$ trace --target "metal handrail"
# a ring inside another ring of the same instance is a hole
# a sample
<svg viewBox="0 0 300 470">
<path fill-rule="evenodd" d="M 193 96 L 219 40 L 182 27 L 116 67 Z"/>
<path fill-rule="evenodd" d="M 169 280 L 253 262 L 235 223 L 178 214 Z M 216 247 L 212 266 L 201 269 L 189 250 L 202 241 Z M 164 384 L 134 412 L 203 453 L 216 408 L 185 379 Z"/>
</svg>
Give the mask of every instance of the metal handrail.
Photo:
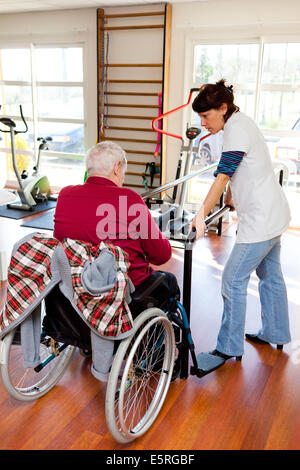
<svg viewBox="0 0 300 470">
<path fill-rule="evenodd" d="M 207 217 L 204 222 L 207 225 L 211 223 L 216 219 L 217 219 L 221 218 L 224 214 L 232 209 L 233 208 L 229 205 L 225 205 L 220 208 L 221 209 L 216 210 L 213 214 Z"/>
<path fill-rule="evenodd" d="M 279 183 L 282 187 L 283 183 L 284 176 L 284 172 L 286 169 L 288 170 L 286 165 L 283 163 L 277 163 L 276 161 L 276 166 L 273 166 L 273 171 L 274 169 L 275 174 L 279 174 Z"/>
<path fill-rule="evenodd" d="M 200 169 L 193 173 L 184 176 L 150 191 L 145 192 L 141 194 L 142 199 L 146 199 L 150 198 L 155 195 L 165 191 L 174 187 L 192 178 L 201 174 L 203 174 L 210 171 L 214 169 L 218 166 L 218 163 L 215 163 Z M 273 169 L 275 173 L 279 172 L 284 170 L 285 166 L 284 164 L 278 163 Z"/>
<path fill-rule="evenodd" d="M 146 199 L 150 198 L 155 195 L 165 191 L 174 187 L 194 177 L 199 175 L 210 171 L 216 168 L 217 168 L 218 163 L 214 163 L 195 172 L 184 176 L 157 188 L 153 190 L 145 192 L 141 194 L 142 199 Z"/>
</svg>

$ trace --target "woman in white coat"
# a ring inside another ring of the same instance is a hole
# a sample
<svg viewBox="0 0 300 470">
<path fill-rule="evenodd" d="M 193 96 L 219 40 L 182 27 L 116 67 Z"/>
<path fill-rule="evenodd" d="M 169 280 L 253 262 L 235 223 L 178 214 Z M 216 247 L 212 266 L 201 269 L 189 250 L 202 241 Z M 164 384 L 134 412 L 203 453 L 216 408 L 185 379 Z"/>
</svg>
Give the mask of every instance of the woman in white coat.
<svg viewBox="0 0 300 470">
<path fill-rule="evenodd" d="M 225 203 L 230 205 L 237 211 L 238 223 L 236 242 L 224 269 L 222 279 L 222 294 L 224 305 L 222 321 L 218 336 L 216 349 L 210 353 L 226 359 L 235 356 L 240 359 L 243 354 L 246 307 L 247 288 L 251 273 L 255 271 L 259 279 L 259 292 L 261 307 L 262 328 L 255 334 L 246 334 L 247 338 L 254 343 L 261 344 L 275 343 L 279 348 L 290 341 L 287 294 L 280 263 L 280 235 L 288 228 L 290 220 L 290 211 L 286 197 L 274 173 L 268 149 L 262 134 L 253 120 L 241 112 L 235 104 L 232 88 L 225 85 L 225 79 L 213 84 L 203 85 L 193 103 L 193 110 L 198 113 L 201 119 L 201 125 L 213 134 L 223 130 L 223 141 L 222 154 L 215 174 L 216 178 L 191 225 L 196 231 L 196 238 L 203 236 L 206 228 L 204 220 L 220 198 L 226 188 Z"/>
</svg>

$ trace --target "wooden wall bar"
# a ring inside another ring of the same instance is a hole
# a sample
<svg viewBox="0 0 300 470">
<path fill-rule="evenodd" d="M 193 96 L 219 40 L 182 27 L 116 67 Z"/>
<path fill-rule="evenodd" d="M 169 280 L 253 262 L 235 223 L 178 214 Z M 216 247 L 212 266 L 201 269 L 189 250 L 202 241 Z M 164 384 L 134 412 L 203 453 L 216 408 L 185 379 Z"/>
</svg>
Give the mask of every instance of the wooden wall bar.
<svg viewBox="0 0 300 470">
<path fill-rule="evenodd" d="M 112 140 L 121 144 L 125 142 L 128 149 L 124 149 L 130 156 L 125 182 L 125 186 L 134 187 L 139 193 L 144 191 L 143 177 L 147 163 L 153 163 L 161 169 L 161 173 L 155 175 L 155 186 L 160 185 L 165 178 L 164 138 L 152 130 L 152 120 L 159 115 L 166 106 L 168 91 L 168 78 L 170 47 L 170 32 L 165 29 L 171 27 L 171 5 L 164 5 L 160 12 L 156 6 L 140 6 L 136 5 L 124 8 L 110 8 L 98 10 L 98 48 L 99 92 L 99 123 L 98 140 Z M 137 164 L 139 169 L 133 169 Z"/>
<path fill-rule="evenodd" d="M 108 19 L 117 18 L 127 18 L 140 17 L 159 16 L 164 15 L 164 12 L 160 11 L 155 12 L 137 13 L 120 14 L 116 14 L 106 15 L 107 20 Z"/>
<path fill-rule="evenodd" d="M 98 110 L 98 141 L 101 142 L 103 134 L 102 133 L 100 121 L 101 107 L 102 106 L 101 99 L 101 85 L 103 78 L 103 71 L 104 59 L 103 55 L 104 39 L 104 9 L 97 9 L 97 45 L 98 67 L 98 100 L 97 98 L 98 104 L 97 108 Z"/>
<path fill-rule="evenodd" d="M 163 114 L 169 111 L 168 101 L 169 93 L 169 81 L 170 59 L 171 38 L 172 16 L 172 8 L 170 4 L 167 4 L 165 10 L 165 18 L 164 41 L 164 55 L 163 78 L 163 107 L 162 112 Z M 162 161 L 161 178 L 161 184 L 166 184 L 166 168 L 167 162 L 165 157 Z M 166 138 L 162 138 L 162 154 L 166 156 Z M 167 130 L 167 118 L 162 123 L 162 128 Z"/>
</svg>

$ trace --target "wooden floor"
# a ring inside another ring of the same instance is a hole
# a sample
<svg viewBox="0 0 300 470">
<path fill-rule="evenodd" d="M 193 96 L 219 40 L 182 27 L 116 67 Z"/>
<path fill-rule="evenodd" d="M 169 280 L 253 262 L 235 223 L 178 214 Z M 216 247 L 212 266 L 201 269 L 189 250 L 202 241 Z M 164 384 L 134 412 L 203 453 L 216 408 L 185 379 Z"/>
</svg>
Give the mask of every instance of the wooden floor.
<svg viewBox="0 0 300 470">
<path fill-rule="evenodd" d="M 171 385 L 164 405 L 157 420 L 145 436 L 128 445 L 119 445 L 111 438 L 106 425 L 104 411 L 105 385 L 94 378 L 90 371 L 91 362 L 77 353 L 70 367 L 57 386 L 45 396 L 36 402 L 26 404 L 12 399 L 0 383 L 0 449 L 19 449 L 35 450 L 40 449 L 81 450 L 96 449 L 195 450 L 240 449 L 249 450 L 272 449 L 300 449 L 300 232 L 290 231 L 282 237 L 282 264 L 288 290 L 292 342 L 281 351 L 271 346 L 255 346 L 245 341 L 245 352 L 241 363 L 231 360 L 218 370 L 201 379 L 191 376 L 186 380 L 178 379 Z M 197 242 L 194 249 L 191 326 L 197 353 L 214 348 L 222 312 L 222 301 L 220 293 L 220 281 L 224 264 L 234 241 L 234 226 L 230 226 L 221 238 L 212 234 Z M 260 309 L 257 288 L 257 279 L 253 274 L 249 286 L 246 331 L 256 331 L 260 326 Z M 0 218 L 1 243 L 8 247 L 22 236 L 33 230 L 19 227 L 21 222 Z M 183 252 L 179 249 L 174 249 L 173 258 L 164 268 L 176 274 L 182 283 Z M 1 282 L 1 302 L 5 283 Z"/>
</svg>

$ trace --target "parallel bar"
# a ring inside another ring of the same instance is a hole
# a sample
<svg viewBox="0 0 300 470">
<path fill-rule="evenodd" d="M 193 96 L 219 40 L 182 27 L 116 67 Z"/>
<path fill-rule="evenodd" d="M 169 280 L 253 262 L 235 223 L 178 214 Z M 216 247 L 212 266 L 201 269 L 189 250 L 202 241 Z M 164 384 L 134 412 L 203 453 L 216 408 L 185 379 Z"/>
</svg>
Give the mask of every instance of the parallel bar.
<svg viewBox="0 0 300 470">
<path fill-rule="evenodd" d="M 157 11 L 155 12 L 136 13 L 117 14 L 108 15 L 104 15 L 104 19 L 119 18 L 140 17 L 149 16 L 163 16 L 165 12 L 161 11 Z"/>
<path fill-rule="evenodd" d="M 105 128 L 108 130 L 116 130 L 133 131 L 151 132 L 153 133 L 153 131 L 152 129 L 142 128 L 129 127 L 115 126 L 106 126 Z"/>
<path fill-rule="evenodd" d="M 153 191 L 148 191 L 142 194 L 141 196 L 143 199 L 147 199 L 155 195 L 165 191 L 178 185 L 194 177 L 199 175 L 210 171 L 216 168 L 217 168 L 218 163 L 217 163 L 210 165 L 188 175 L 186 175 L 180 178 L 166 184 L 158 188 Z"/>
<path fill-rule="evenodd" d="M 131 172 L 126 171 L 126 175 L 137 176 L 143 176 L 144 174 L 145 173 Z M 155 174 L 154 176 L 153 174 L 154 178 L 160 178 L 160 175 L 159 174 Z M 148 176 L 150 175 L 145 175 Z"/>
<path fill-rule="evenodd" d="M 110 67 L 162 67 L 163 65 L 164 64 L 156 63 L 151 63 L 147 64 L 147 63 L 138 64 L 134 63 L 136 64 L 130 63 L 132 64 L 126 63 L 122 64 L 108 64 L 105 66 Z"/>
<path fill-rule="evenodd" d="M 146 105 L 128 104 L 119 104 L 115 103 L 117 104 L 108 104 L 109 107 L 124 107 L 141 108 L 148 108 L 152 109 L 156 108 L 160 108 L 160 106 L 158 105 Z"/>
<path fill-rule="evenodd" d="M 156 84 L 162 84 L 162 80 L 123 80 L 111 79 L 107 81 L 110 83 L 139 83 Z"/>
<path fill-rule="evenodd" d="M 224 206 L 219 209 L 211 215 L 205 219 L 205 224 L 207 225 L 209 224 L 216 219 L 220 219 L 225 213 L 229 211 L 231 207 L 229 205 L 225 205 L 227 206 Z"/>
<path fill-rule="evenodd" d="M 138 139 L 134 139 L 118 137 L 111 137 L 107 136 L 103 139 L 106 140 L 114 140 L 127 142 L 142 143 L 148 143 L 152 144 L 153 143 L 157 143 L 157 141 L 155 140 Z"/>
<path fill-rule="evenodd" d="M 145 165 L 146 162 L 141 162 L 131 161 L 127 161 L 128 164 L 135 165 Z M 160 164 L 159 163 L 155 163 L 156 168 L 157 167 L 160 167 Z"/>
<path fill-rule="evenodd" d="M 159 93 L 155 93 L 141 92 L 113 92 L 109 91 L 111 92 L 104 92 L 104 94 L 109 95 L 113 95 L 136 96 L 153 96 L 157 97 Z"/>
<path fill-rule="evenodd" d="M 134 184 L 124 184 L 125 187 L 133 187 L 142 188 L 146 187 L 144 185 Z M 149 186 L 149 187 L 154 189 L 157 187 L 153 186 Z"/>
<path fill-rule="evenodd" d="M 132 150 L 128 150 L 124 149 L 125 152 L 128 153 L 134 154 L 149 155 L 153 156 L 153 152 L 147 151 Z M 160 154 L 161 153 L 157 154 L 160 155 Z"/>
<path fill-rule="evenodd" d="M 150 116 L 140 116 L 122 115 L 113 115 L 107 114 L 109 115 L 105 115 L 105 117 L 109 118 L 113 118 L 130 119 L 142 119 L 151 120 L 154 118 Z"/>
<path fill-rule="evenodd" d="M 140 25 L 138 26 L 129 26 L 111 27 L 106 27 L 105 26 L 104 31 L 121 30 L 131 30 L 150 29 L 164 29 L 164 25 L 146 25 L 142 26 Z"/>
</svg>

